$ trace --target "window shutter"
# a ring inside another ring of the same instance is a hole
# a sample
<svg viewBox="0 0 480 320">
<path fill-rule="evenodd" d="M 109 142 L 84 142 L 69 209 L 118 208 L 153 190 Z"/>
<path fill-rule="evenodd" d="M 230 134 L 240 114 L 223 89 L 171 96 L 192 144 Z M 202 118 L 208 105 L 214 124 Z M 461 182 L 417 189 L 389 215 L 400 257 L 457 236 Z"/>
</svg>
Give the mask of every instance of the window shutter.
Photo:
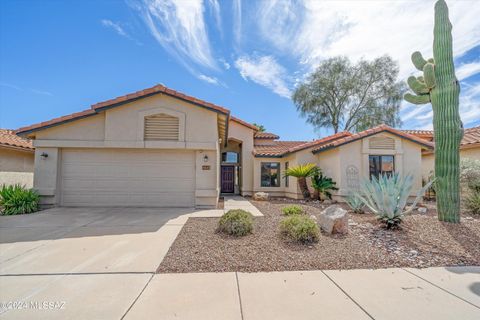
<svg viewBox="0 0 480 320">
<path fill-rule="evenodd" d="M 383 137 L 373 137 L 369 139 L 369 148 L 372 149 L 391 149 L 389 150 L 395 149 L 395 141 L 393 138 Z"/>
<path fill-rule="evenodd" d="M 144 140 L 163 140 L 178 141 L 179 137 L 179 118 L 165 114 L 157 114 L 145 117 L 144 128 Z"/>
</svg>

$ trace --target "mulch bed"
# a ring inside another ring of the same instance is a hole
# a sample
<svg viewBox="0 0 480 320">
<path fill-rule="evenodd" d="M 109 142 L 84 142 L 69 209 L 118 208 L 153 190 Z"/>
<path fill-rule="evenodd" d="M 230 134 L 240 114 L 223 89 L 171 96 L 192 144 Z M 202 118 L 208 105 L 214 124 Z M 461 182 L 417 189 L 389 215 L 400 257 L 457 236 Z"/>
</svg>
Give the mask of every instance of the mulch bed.
<svg viewBox="0 0 480 320">
<path fill-rule="evenodd" d="M 255 218 L 253 234 L 244 237 L 236 238 L 217 233 L 218 218 L 190 218 L 180 233 L 157 271 L 163 273 L 243 271 L 248 272 L 298 270 L 368 268 L 449 266 L 458 265 L 480 265 L 480 217 L 463 215 L 461 224 L 451 224 L 438 221 L 434 207 L 430 206 L 426 214 L 415 213 L 408 215 L 404 220 L 401 229 L 387 231 L 372 213 L 356 214 L 349 212 L 350 223 L 348 235 L 327 235 L 322 233 L 318 242 L 310 245 L 291 243 L 282 238 L 279 232 L 279 223 L 283 218 L 281 207 L 293 203 L 302 205 L 309 215 L 318 215 L 326 206 L 316 202 L 305 202 L 287 199 L 278 199 L 267 202 L 251 201 L 265 216 Z"/>
</svg>

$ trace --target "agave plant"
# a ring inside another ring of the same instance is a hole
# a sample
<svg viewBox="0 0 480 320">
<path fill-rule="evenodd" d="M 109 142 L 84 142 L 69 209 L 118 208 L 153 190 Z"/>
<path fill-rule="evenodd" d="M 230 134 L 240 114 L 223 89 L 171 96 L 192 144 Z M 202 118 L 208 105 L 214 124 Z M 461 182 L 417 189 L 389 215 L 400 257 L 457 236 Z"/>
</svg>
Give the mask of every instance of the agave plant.
<svg viewBox="0 0 480 320">
<path fill-rule="evenodd" d="M 413 186 L 414 180 L 413 176 L 409 174 L 404 177 L 402 177 L 397 173 L 393 175 L 382 175 L 378 178 L 372 177 L 371 181 L 366 179 L 361 182 L 361 193 L 355 195 L 382 221 L 386 224 L 387 229 L 397 226 L 400 224 L 405 214 L 411 212 L 416 206 L 416 204 L 433 182 L 433 180 L 429 182 L 418 191 L 415 199 L 410 207 L 406 211 L 405 209 L 410 192 Z"/>
<path fill-rule="evenodd" d="M 291 176 L 297 178 L 298 184 L 301 190 L 304 199 L 310 199 L 310 192 L 307 183 L 306 178 L 313 176 L 317 172 L 317 168 L 315 164 L 311 163 L 307 163 L 305 164 L 301 164 L 297 166 L 289 168 L 285 171 L 284 176 L 286 177 Z"/>
<path fill-rule="evenodd" d="M 364 208 L 365 206 L 363 202 L 357 195 L 352 192 L 350 192 L 345 199 L 347 203 L 354 213 L 364 213 Z"/>
<path fill-rule="evenodd" d="M 328 199 L 332 199 L 332 195 L 331 191 L 339 190 L 336 186 L 336 182 L 333 181 L 332 178 L 327 177 L 323 175 L 319 169 L 318 168 L 311 178 L 312 186 L 315 189 L 316 193 L 314 197 L 316 199 L 323 198 L 327 197 Z"/>
</svg>

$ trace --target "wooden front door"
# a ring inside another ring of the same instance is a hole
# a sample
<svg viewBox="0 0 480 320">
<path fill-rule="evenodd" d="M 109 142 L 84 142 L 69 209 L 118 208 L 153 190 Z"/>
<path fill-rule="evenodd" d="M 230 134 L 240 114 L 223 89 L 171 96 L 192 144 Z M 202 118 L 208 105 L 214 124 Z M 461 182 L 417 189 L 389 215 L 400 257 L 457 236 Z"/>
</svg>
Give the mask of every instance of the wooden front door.
<svg viewBox="0 0 480 320">
<path fill-rule="evenodd" d="M 224 193 L 233 193 L 234 191 L 234 166 L 221 166 L 221 192 Z"/>
</svg>

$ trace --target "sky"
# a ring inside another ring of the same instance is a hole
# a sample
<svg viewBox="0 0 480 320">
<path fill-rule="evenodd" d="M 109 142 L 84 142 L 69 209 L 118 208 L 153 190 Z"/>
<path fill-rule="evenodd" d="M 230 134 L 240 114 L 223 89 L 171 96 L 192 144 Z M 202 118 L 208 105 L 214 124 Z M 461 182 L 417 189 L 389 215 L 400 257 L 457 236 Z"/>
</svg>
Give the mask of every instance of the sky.
<svg viewBox="0 0 480 320">
<path fill-rule="evenodd" d="M 372 59 L 388 53 L 400 65 L 400 81 L 412 74 L 418 75 L 410 60 L 411 52 L 419 50 L 428 58 L 432 55 L 434 1 L 330 1 L 308 0 L 303 1 L 273 0 L 254 1 L 236 0 L 136 0 L 34 1 L 4 0 L 0 3 L 0 127 L 13 129 L 86 109 L 93 104 L 162 83 L 171 88 L 230 109 L 232 114 L 246 121 L 259 123 L 285 140 L 309 140 L 329 134 L 331 130 L 315 130 L 300 117 L 290 97 L 295 88 L 324 59 L 342 54 L 352 60 Z M 465 127 L 480 125 L 480 8 L 477 1 L 448 1 L 453 30 L 456 73 L 461 85 L 460 107 L 461 117 Z M 432 129 L 432 105 L 414 106 L 404 102 L 400 114 L 405 129 Z"/>
</svg>

